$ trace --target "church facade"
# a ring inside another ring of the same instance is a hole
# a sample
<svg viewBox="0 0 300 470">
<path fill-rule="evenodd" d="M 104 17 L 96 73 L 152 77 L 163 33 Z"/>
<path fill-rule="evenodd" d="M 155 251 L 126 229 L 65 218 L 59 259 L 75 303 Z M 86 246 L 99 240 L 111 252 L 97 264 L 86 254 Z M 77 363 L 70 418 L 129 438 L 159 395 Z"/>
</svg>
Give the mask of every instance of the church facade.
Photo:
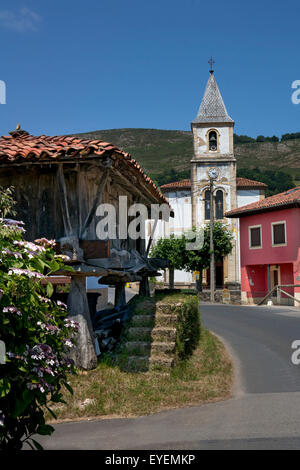
<svg viewBox="0 0 300 470">
<path fill-rule="evenodd" d="M 233 235 L 233 250 L 223 261 L 216 264 L 216 287 L 233 286 L 237 288 L 240 284 L 240 242 L 239 223 L 238 219 L 230 219 L 225 217 L 226 212 L 233 210 L 241 206 L 263 199 L 266 187 L 264 183 L 236 177 L 236 160 L 234 154 L 233 134 L 234 122 L 227 111 L 214 75 L 213 70 L 211 70 L 201 104 L 197 115 L 191 124 L 193 138 L 194 150 L 190 164 L 191 178 L 163 185 L 160 189 L 174 211 L 174 218 L 157 226 L 153 239 L 155 244 L 155 239 L 168 236 L 172 233 L 179 234 L 190 229 L 194 226 L 202 227 L 209 223 L 210 215 L 210 189 L 208 172 L 213 168 L 216 176 L 213 189 L 214 203 L 214 219 L 226 225 Z M 183 271 L 175 271 L 175 284 L 185 286 L 193 284 L 196 273 L 187 273 Z M 210 274 L 208 269 L 203 275 L 204 286 L 209 284 L 209 278 Z"/>
</svg>

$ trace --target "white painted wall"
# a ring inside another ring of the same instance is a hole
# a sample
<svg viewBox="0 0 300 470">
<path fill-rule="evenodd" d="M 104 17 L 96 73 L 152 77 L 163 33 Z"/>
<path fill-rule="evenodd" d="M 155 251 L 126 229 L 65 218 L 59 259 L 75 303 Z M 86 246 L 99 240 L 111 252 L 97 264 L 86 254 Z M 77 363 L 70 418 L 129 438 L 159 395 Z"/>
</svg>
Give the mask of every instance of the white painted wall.
<svg viewBox="0 0 300 470">
<path fill-rule="evenodd" d="M 240 207 L 260 200 L 260 193 L 258 189 L 245 190 L 239 189 L 237 191 L 237 207 Z"/>
<path fill-rule="evenodd" d="M 174 212 L 175 217 L 169 219 L 169 225 L 170 233 L 181 233 L 191 228 L 192 218 L 191 195 L 190 190 L 179 190 L 168 193 L 168 197 L 169 203 Z"/>
<path fill-rule="evenodd" d="M 170 233 L 179 234 L 191 228 L 192 220 L 191 194 L 190 190 L 183 189 L 169 192 L 167 195 L 169 203 L 174 212 L 174 218 L 170 218 L 168 223 L 160 220 L 159 220 L 153 236 L 153 244 L 160 238 L 166 238 Z M 185 282 L 189 283 L 192 282 L 192 274 L 183 271 L 175 270 L 174 277 L 174 282 Z M 147 221 L 146 226 L 146 247 L 149 237 L 149 222 L 153 228 L 154 221 Z M 157 279 L 162 280 L 162 277 Z"/>
<path fill-rule="evenodd" d="M 229 152 L 229 127 L 208 127 L 204 128 L 196 128 L 196 134 L 198 138 L 203 140 L 206 143 L 203 145 L 198 145 L 196 151 L 197 155 L 200 155 L 207 152 L 207 131 L 211 129 L 216 129 L 219 133 L 219 153 L 226 154 L 230 153 Z M 211 154 L 217 153 L 215 152 L 208 152 Z"/>
</svg>

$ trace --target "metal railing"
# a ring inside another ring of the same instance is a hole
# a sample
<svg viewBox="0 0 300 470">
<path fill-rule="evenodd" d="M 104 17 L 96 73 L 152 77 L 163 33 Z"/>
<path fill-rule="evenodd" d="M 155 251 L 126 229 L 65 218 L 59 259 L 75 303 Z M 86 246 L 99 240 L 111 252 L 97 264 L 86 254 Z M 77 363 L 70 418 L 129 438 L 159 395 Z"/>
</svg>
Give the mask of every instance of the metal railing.
<svg viewBox="0 0 300 470">
<path fill-rule="evenodd" d="M 257 305 L 262 305 L 265 301 L 271 297 L 274 292 L 275 290 L 276 292 L 277 304 L 281 306 L 281 293 L 282 293 L 293 300 L 299 303 L 300 305 L 300 299 L 298 299 L 293 296 L 281 288 L 300 287 L 300 284 L 289 284 L 287 285 L 277 285 L 272 288 L 268 293 Z"/>
</svg>

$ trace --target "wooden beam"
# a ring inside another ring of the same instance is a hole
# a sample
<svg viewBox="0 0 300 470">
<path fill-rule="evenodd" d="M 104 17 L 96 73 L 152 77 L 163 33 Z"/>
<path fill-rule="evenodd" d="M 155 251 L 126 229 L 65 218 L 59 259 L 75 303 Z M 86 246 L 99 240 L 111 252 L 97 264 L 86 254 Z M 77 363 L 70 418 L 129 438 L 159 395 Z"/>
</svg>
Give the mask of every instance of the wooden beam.
<svg viewBox="0 0 300 470">
<path fill-rule="evenodd" d="M 149 206 L 149 200 L 146 196 L 146 195 L 141 192 L 137 186 L 133 184 L 125 177 L 115 168 L 113 168 L 113 170 L 117 175 L 119 178 L 123 183 L 123 186 L 128 188 L 129 192 L 133 192 L 137 194 L 141 197 L 141 200 L 145 201 Z M 154 196 L 150 193 L 151 195 L 152 201 L 153 203 L 157 203 L 157 201 Z M 118 183 L 121 185 L 122 187 L 122 184 Z M 148 192 L 147 189 L 146 192 Z"/>
<path fill-rule="evenodd" d="M 60 205 L 62 213 L 64 227 L 65 233 L 66 236 L 70 236 L 72 233 L 72 227 L 70 218 L 69 211 L 67 196 L 67 192 L 65 180 L 64 176 L 63 165 L 61 162 L 58 166 L 57 174 L 59 190 Z"/>
<path fill-rule="evenodd" d="M 158 222 L 158 219 L 154 219 L 154 224 L 152 229 L 151 230 L 150 236 L 149 238 L 147 247 L 146 252 L 147 258 L 152 244 L 153 238 L 154 233 Z"/>
<path fill-rule="evenodd" d="M 89 212 L 88 216 L 87 216 L 82 229 L 80 233 L 80 238 L 82 239 L 83 238 L 91 223 L 96 211 L 98 204 L 99 204 L 101 195 L 106 184 L 109 172 L 109 168 L 105 168 L 103 172 L 101 180 L 99 184 L 98 189 L 91 208 Z"/>
</svg>

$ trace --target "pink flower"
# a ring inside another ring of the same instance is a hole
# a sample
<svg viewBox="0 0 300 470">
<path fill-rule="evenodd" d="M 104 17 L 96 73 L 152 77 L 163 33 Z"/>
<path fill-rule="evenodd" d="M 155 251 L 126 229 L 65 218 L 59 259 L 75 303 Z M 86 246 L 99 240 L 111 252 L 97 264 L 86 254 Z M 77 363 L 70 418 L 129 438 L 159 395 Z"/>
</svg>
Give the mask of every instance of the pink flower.
<svg viewBox="0 0 300 470">
<path fill-rule="evenodd" d="M 14 313 L 20 316 L 21 316 L 21 312 L 15 307 L 14 306 L 10 306 L 8 307 L 4 307 L 3 309 L 3 313 Z"/>
<path fill-rule="evenodd" d="M 25 269 L 13 268 L 11 268 L 8 273 L 10 275 L 14 274 L 19 275 L 24 275 L 30 278 L 36 278 L 40 279 L 41 278 L 45 278 L 43 277 L 45 276 L 40 273 Z"/>
<path fill-rule="evenodd" d="M 40 238 L 42 239 L 38 239 L 34 240 L 36 244 L 41 245 L 46 248 L 52 248 L 56 245 L 56 241 L 54 240 L 49 240 L 45 238 Z"/>
<path fill-rule="evenodd" d="M 64 303 L 58 300 L 57 303 L 57 305 L 62 307 L 66 309 L 67 309 L 67 305 Z"/>
</svg>

